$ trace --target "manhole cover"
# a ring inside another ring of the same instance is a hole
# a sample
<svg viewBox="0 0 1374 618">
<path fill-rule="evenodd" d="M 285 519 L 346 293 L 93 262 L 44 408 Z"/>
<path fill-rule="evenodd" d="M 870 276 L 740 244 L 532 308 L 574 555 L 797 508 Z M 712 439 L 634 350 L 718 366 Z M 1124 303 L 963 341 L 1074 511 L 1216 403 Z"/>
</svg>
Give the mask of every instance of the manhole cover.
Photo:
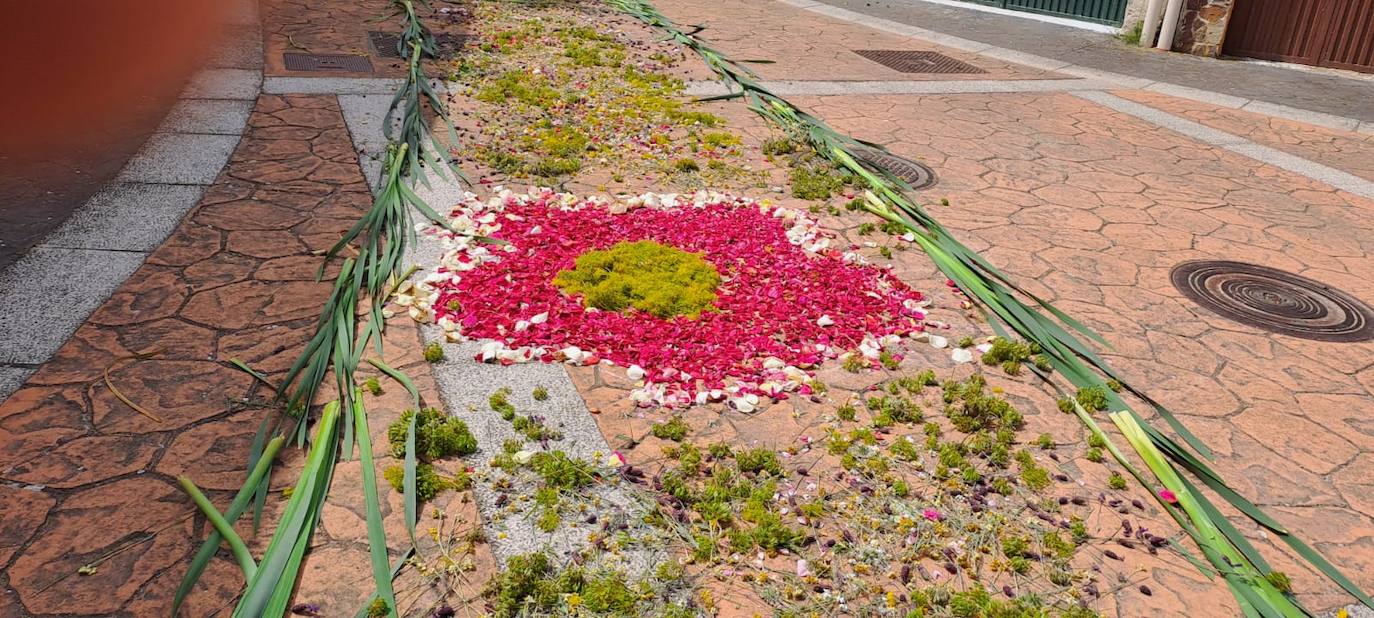
<svg viewBox="0 0 1374 618">
<path fill-rule="evenodd" d="M 971 74 L 982 74 L 987 72 L 978 67 L 940 53 L 931 51 L 882 50 L 854 50 L 856 54 L 903 73 Z"/>
<path fill-rule="evenodd" d="M 316 72 L 325 71 L 354 72 L 365 73 L 372 72 L 373 68 L 367 57 L 347 54 L 309 54 L 290 52 L 285 52 L 283 56 L 285 68 L 291 71 L 309 71 Z"/>
<path fill-rule="evenodd" d="M 912 190 L 920 190 L 934 185 L 937 180 L 933 170 L 923 164 L 873 148 L 859 148 L 854 152 L 859 162 L 871 171 L 877 172 L 879 168 L 885 169 L 911 186 Z"/>
<path fill-rule="evenodd" d="M 1193 261 L 1178 265 L 1171 272 L 1172 282 L 1184 295 L 1205 308 L 1232 320 L 1275 333 L 1319 341 L 1348 342 L 1374 339 L 1374 310 L 1350 295 L 1308 278 L 1263 266 L 1231 261 Z"/>
<path fill-rule="evenodd" d="M 368 31 L 369 42 L 375 55 L 387 58 L 401 58 L 402 56 L 398 49 L 400 38 L 398 34 L 384 31 Z M 438 54 L 442 57 L 451 57 L 461 51 L 472 35 L 462 34 L 439 33 L 434 35 L 435 42 Z"/>
</svg>

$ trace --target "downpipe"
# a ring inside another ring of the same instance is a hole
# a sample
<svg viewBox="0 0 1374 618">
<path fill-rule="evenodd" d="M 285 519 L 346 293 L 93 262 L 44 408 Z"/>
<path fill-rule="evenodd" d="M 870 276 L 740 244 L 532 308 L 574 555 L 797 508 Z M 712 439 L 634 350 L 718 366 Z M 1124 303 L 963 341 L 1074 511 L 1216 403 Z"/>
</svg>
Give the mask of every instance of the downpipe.
<svg viewBox="0 0 1374 618">
<path fill-rule="evenodd" d="M 1155 47 L 1160 50 L 1171 51 L 1182 7 L 1183 0 L 1166 0 L 1168 4 L 1163 17 L 1163 23 L 1158 42 Z"/>
<path fill-rule="evenodd" d="M 1140 41 L 1140 46 L 1148 46 L 1152 45 L 1158 32 L 1161 16 L 1166 0 L 1148 0 L 1148 2 L 1142 24 L 1142 29 Z"/>
</svg>

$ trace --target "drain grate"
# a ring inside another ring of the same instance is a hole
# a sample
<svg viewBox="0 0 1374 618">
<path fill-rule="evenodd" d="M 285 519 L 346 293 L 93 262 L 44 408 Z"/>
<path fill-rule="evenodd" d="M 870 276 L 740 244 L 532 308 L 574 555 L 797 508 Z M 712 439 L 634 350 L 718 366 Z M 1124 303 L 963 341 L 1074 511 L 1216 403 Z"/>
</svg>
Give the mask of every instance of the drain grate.
<svg viewBox="0 0 1374 618">
<path fill-rule="evenodd" d="M 982 74 L 988 72 L 978 67 L 940 53 L 932 51 L 880 50 L 853 50 L 856 54 L 903 73 L 954 74 Z"/>
<path fill-rule="evenodd" d="M 372 72 L 373 68 L 367 57 L 363 56 L 344 54 L 309 54 L 290 52 L 285 52 L 283 56 L 285 68 L 291 71 L 304 71 L 315 72 L 330 71 L 367 73 Z"/>
<path fill-rule="evenodd" d="M 919 190 L 927 188 L 936 184 L 937 179 L 933 170 L 923 164 L 874 148 L 857 148 L 854 153 L 861 165 L 875 172 L 884 169 L 906 182 L 914 190 Z"/>
<path fill-rule="evenodd" d="M 1233 261 L 1193 261 L 1178 265 L 1171 272 L 1171 281 L 1185 296 L 1214 313 L 1247 325 L 1280 334 L 1312 340 L 1335 342 L 1352 342 L 1374 339 L 1374 310 L 1354 297 L 1312 279 L 1266 267 Z"/>
<path fill-rule="evenodd" d="M 392 58 L 401 58 L 398 48 L 400 37 L 395 33 L 380 31 L 368 31 L 369 42 L 375 55 L 379 57 Z M 437 51 L 440 57 L 451 57 L 457 55 L 473 36 L 466 34 L 437 33 L 433 35 Z"/>
</svg>

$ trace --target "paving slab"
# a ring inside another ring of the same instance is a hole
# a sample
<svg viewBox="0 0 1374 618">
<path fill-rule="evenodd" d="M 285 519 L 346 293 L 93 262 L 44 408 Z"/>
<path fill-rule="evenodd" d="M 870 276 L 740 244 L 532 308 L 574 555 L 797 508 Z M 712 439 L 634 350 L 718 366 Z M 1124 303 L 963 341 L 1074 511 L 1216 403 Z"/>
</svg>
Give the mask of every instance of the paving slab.
<svg viewBox="0 0 1374 618">
<path fill-rule="evenodd" d="M 0 366 L 0 401 L 7 399 L 10 395 L 21 387 L 24 382 L 35 370 L 33 367 L 13 366 Z"/>
<path fill-rule="evenodd" d="M 172 108 L 159 128 L 159 132 L 174 133 L 231 135 L 236 136 L 241 135 L 253 105 L 252 101 L 242 100 L 207 99 L 183 99 Z"/>
<path fill-rule="evenodd" d="M 141 253 L 39 247 L 32 250 L 0 275 L 0 314 L 6 317 L 0 324 L 0 363 L 40 363 L 46 361 L 105 299 L 144 261 Z"/>
<path fill-rule="evenodd" d="M 183 94 L 183 98 L 252 100 L 256 97 L 262 77 L 261 71 L 249 69 L 225 68 L 208 68 L 200 71 L 194 75 Z"/>
<path fill-rule="evenodd" d="M 185 185 L 121 183 L 110 186 L 90 199 L 87 204 L 45 240 L 44 246 L 53 247 L 147 252 L 157 248 L 175 228 L 184 214 L 192 208 L 204 192 L 204 187 L 197 185 Z"/>
<path fill-rule="evenodd" d="M 121 173 L 118 180 L 130 182 L 210 185 L 223 167 L 240 138 L 235 135 L 188 134 L 180 133 L 157 133 L 152 135 Z"/>
</svg>

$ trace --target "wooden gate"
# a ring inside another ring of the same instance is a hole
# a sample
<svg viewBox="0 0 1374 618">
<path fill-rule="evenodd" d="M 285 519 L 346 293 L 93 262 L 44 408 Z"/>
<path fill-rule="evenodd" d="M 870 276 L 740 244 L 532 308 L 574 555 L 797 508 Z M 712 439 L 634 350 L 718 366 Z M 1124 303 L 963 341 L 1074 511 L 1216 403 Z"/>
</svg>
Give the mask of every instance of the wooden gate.
<svg viewBox="0 0 1374 618">
<path fill-rule="evenodd" d="M 1374 73 L 1374 0 L 1237 0 L 1229 21 L 1224 44 L 1225 54 L 1346 69 Z"/>
</svg>

